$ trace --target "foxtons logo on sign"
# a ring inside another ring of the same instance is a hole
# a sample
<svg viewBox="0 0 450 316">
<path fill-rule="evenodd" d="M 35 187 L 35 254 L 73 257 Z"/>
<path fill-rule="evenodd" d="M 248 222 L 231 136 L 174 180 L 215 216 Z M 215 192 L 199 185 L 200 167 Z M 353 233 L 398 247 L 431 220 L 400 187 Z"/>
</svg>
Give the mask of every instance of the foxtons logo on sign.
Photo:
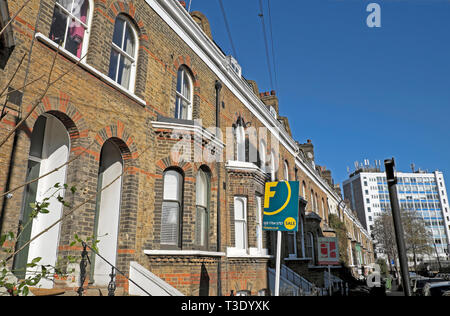
<svg viewBox="0 0 450 316">
<path fill-rule="evenodd" d="M 298 220 L 299 198 L 298 194 L 299 190 L 299 183 L 293 181 L 289 182 L 272 182 L 266 183 L 265 190 L 264 207 L 263 228 L 264 230 L 279 231 L 298 231 Z"/>
</svg>

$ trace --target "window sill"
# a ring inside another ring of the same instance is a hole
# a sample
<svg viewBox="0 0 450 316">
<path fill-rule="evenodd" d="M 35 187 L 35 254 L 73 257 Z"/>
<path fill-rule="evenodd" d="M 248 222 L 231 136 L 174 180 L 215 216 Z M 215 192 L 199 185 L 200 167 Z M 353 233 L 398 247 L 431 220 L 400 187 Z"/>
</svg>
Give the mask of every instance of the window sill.
<svg viewBox="0 0 450 316">
<path fill-rule="evenodd" d="M 176 130 L 187 132 L 193 132 L 201 139 L 203 138 L 214 143 L 217 147 L 221 149 L 225 148 L 225 145 L 222 141 L 222 139 L 218 138 L 210 131 L 206 129 L 202 126 L 198 124 L 199 120 L 186 120 L 171 118 L 164 117 L 159 115 L 156 121 L 151 121 L 153 128 L 169 129 Z"/>
<path fill-rule="evenodd" d="M 235 248 L 229 247 L 228 246 L 226 254 L 227 258 L 255 258 L 270 259 L 274 257 L 270 255 L 268 255 L 267 249 L 261 249 L 263 250 L 259 251 L 258 252 L 256 248 L 244 249 L 239 249 Z"/>
<path fill-rule="evenodd" d="M 309 258 L 298 258 L 288 257 L 283 259 L 286 261 L 310 261 L 313 259 Z"/>
<path fill-rule="evenodd" d="M 206 251 L 190 250 L 144 250 L 144 254 L 150 256 L 194 256 L 215 257 L 222 257 L 226 255 L 225 253 L 221 252 L 210 252 Z"/>
<path fill-rule="evenodd" d="M 259 173 L 260 174 L 264 177 L 266 177 L 266 173 L 255 164 L 250 162 L 245 162 L 233 160 L 228 160 L 225 165 L 226 169 L 231 170 L 235 170 L 242 171 Z"/>
<path fill-rule="evenodd" d="M 120 85 L 107 76 L 85 62 L 84 58 L 81 62 L 79 58 L 57 44 L 41 33 L 36 33 L 36 38 L 43 43 L 51 48 L 55 50 L 59 50 L 59 54 L 60 53 L 71 61 L 76 63 L 79 62 L 79 66 L 81 67 L 105 83 L 109 85 L 125 95 L 137 103 L 142 106 L 146 106 L 146 101 L 138 97 L 134 93 Z"/>
</svg>

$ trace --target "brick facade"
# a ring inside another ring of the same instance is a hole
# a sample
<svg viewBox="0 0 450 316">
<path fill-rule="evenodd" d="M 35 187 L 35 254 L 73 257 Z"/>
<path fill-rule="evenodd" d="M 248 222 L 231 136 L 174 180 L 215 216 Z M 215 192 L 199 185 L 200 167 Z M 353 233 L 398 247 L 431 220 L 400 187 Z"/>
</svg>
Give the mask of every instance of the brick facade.
<svg viewBox="0 0 450 316">
<path fill-rule="evenodd" d="M 55 0 L 32 1 L 18 16 L 12 24 L 16 46 L 0 76 L 1 87 L 5 86 L 24 54 L 28 53 L 33 44 L 29 64 L 23 64 L 11 84 L 11 88 L 20 88 L 26 75 L 28 82 L 47 74 L 56 55 L 52 80 L 74 67 L 51 87 L 40 102 L 39 97 L 45 87 L 46 77 L 26 87 L 21 104 L 8 104 L 8 113 L 0 123 L 0 139 L 4 139 L 14 127 L 17 119 L 25 116 L 37 101 L 39 105 L 20 128 L 0 149 L 0 192 L 5 192 L 23 184 L 27 176 L 27 164 L 33 127 L 38 117 L 46 113 L 54 116 L 64 124 L 70 137 L 70 152 L 66 183 L 77 186 L 78 190 L 68 201 L 74 206 L 84 203 L 78 210 L 61 224 L 58 256 L 79 255 L 80 247 L 69 247 L 75 233 L 85 239 L 95 233 L 96 198 L 101 150 L 106 141 L 111 141 L 120 149 L 124 170 L 121 195 L 116 267 L 128 272 L 130 261 L 136 261 L 186 295 L 218 295 L 217 282 L 219 267 L 223 296 L 246 289 L 253 295 L 268 288 L 267 267 L 273 264 L 273 257 L 252 255 L 239 257 L 227 255 L 227 248 L 235 246 L 234 196 L 247 197 L 248 248 L 256 248 L 257 196 L 262 196 L 268 175 L 260 171 L 244 171 L 226 167 L 226 161 L 208 163 L 194 162 L 194 152 L 189 159 L 178 161 L 170 151 L 181 139 L 174 136 L 176 123 L 182 125 L 181 133 L 188 136 L 188 143 L 204 149 L 213 144 L 213 152 L 221 149 L 213 141 L 197 143 L 191 122 L 171 120 L 163 127 L 161 118 L 174 118 L 177 93 L 177 72 L 181 65 L 187 68 L 193 83 L 192 120 L 200 118 L 203 128 L 216 125 L 216 96 L 215 83 L 221 79 L 196 51 L 191 48 L 153 8 L 144 1 L 138 0 L 124 2 L 104 0 L 90 1 L 93 6 L 87 56 L 78 66 L 75 59 L 62 51 L 57 54 L 48 37 L 55 5 Z M 145 254 L 149 250 L 165 250 L 160 241 L 164 172 L 172 167 L 183 175 L 183 197 L 179 251 L 203 250 L 203 254 L 189 255 Z M 107 80 L 115 19 L 119 16 L 126 16 L 138 33 L 138 48 L 134 92 L 130 93 Z M 301 181 L 300 196 L 305 186 L 306 213 L 317 213 L 321 219 L 312 229 L 320 235 L 329 217 L 325 181 L 314 179 L 309 167 L 298 169 L 299 157 L 281 143 L 277 159 L 280 163 L 276 178 L 283 180 L 283 162 L 289 166 L 289 179 Z M 240 120 L 255 129 L 267 126 L 228 85 L 224 85 L 220 93 L 220 126 L 223 135 Z M 196 176 L 199 168 L 206 168 L 211 176 L 208 233 L 206 247 L 196 245 Z M 1 232 L 17 231 L 23 205 L 24 188 L 19 188 L 10 198 L 0 197 L 1 213 Z M 275 94 L 260 94 L 254 82 L 254 95 L 268 106 L 279 107 Z M 274 242 L 268 233 L 263 235 L 263 249 L 272 249 Z M 20 3 L 8 2 L 11 17 L 19 8 Z M 265 155 L 269 156 L 273 145 L 269 136 Z M 202 14 L 196 12 L 195 21 L 207 22 Z M 127 289 L 127 279 L 120 277 L 118 283 Z M 221 245 L 217 245 L 219 229 Z M 312 194 L 317 203 L 309 201 Z M 43 35 L 35 38 L 35 31 Z M 285 118 L 285 129 L 290 131 Z M 217 213 L 220 205 L 220 219 Z"/>
</svg>

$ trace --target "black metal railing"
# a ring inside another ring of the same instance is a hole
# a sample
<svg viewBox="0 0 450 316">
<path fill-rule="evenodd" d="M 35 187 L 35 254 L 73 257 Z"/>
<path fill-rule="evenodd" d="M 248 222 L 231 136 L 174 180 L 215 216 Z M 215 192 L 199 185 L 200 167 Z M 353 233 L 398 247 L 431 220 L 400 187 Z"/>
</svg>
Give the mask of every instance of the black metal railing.
<svg viewBox="0 0 450 316">
<path fill-rule="evenodd" d="M 108 285 L 108 296 L 115 296 L 115 291 L 117 287 L 116 284 L 116 271 L 124 277 L 130 282 L 132 283 L 149 296 L 153 296 L 149 293 L 138 284 L 125 275 L 125 274 L 107 260 L 96 251 L 83 241 L 82 242 L 83 249 L 81 254 L 80 269 L 80 286 L 77 291 L 79 296 L 83 296 L 84 291 L 84 283 L 86 279 L 87 273 L 86 269 L 88 262 L 91 266 L 91 262 L 89 258 L 87 248 L 99 257 L 109 265 L 111 266 L 111 274 L 109 274 L 111 279 Z"/>
</svg>

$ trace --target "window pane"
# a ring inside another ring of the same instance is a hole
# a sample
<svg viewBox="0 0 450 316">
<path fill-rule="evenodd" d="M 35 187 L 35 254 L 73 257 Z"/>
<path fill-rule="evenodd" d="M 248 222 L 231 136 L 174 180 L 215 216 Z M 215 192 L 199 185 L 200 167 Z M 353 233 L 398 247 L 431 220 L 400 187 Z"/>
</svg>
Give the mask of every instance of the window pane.
<svg viewBox="0 0 450 316">
<path fill-rule="evenodd" d="M 175 118 L 180 119 L 181 117 L 181 98 L 179 97 L 176 98 L 175 114 Z"/>
<path fill-rule="evenodd" d="M 245 223 L 240 221 L 236 221 L 235 224 L 235 247 L 239 249 L 245 249 Z"/>
<path fill-rule="evenodd" d="M 205 208 L 201 207 L 197 207 L 197 215 L 196 228 L 197 244 L 201 246 L 205 246 L 206 244 L 207 232 L 207 211 Z"/>
<path fill-rule="evenodd" d="M 234 210 L 235 212 L 235 220 L 244 220 L 245 213 L 244 210 L 244 205 L 242 200 L 240 199 L 236 199 L 235 202 Z"/>
<path fill-rule="evenodd" d="M 238 161 L 242 161 L 242 162 L 246 161 L 245 142 L 245 132 L 242 126 L 238 126 L 236 130 L 237 158 Z"/>
<path fill-rule="evenodd" d="M 68 34 L 65 45 L 65 49 L 66 49 L 70 52 L 76 56 L 80 58 L 81 56 L 82 48 L 82 44 L 85 32 L 85 29 L 83 25 L 77 21 L 72 20 L 69 25 Z"/>
<path fill-rule="evenodd" d="M 196 184 L 196 202 L 198 206 L 203 206 L 201 207 L 207 208 L 208 192 L 208 186 L 207 175 L 201 170 L 200 170 L 197 175 Z"/>
<path fill-rule="evenodd" d="M 130 82 L 131 70 L 132 62 L 127 58 L 123 56 L 121 56 L 119 64 L 118 83 L 122 85 L 123 87 L 128 88 L 129 88 Z"/>
<path fill-rule="evenodd" d="M 177 79 L 177 90 L 181 95 L 182 93 L 182 89 L 183 75 L 183 71 L 181 68 L 178 70 Z"/>
<path fill-rule="evenodd" d="M 134 35 L 132 30 L 128 24 L 126 24 L 125 37 L 124 41 L 124 45 L 123 50 L 128 54 L 133 57 L 134 57 L 135 53 L 135 42 Z"/>
<path fill-rule="evenodd" d="M 71 12 L 72 4 L 73 0 L 57 0 L 56 2 L 60 4 L 70 12 Z"/>
<path fill-rule="evenodd" d="M 108 76 L 115 81 L 117 81 L 116 75 L 119 57 L 119 53 L 113 49 L 111 51 L 109 68 L 109 72 Z"/>
<path fill-rule="evenodd" d="M 56 43 L 60 45 L 64 44 L 64 39 L 68 20 L 67 15 L 63 13 L 62 9 L 57 6 L 55 6 L 49 38 Z"/>
<path fill-rule="evenodd" d="M 188 116 L 188 107 L 189 107 L 187 102 L 181 98 L 182 97 L 177 96 L 176 109 L 176 113 L 175 117 L 179 119 L 189 119 Z"/>
<path fill-rule="evenodd" d="M 287 238 L 288 250 L 288 254 L 295 254 L 295 233 L 293 232 L 287 232 Z"/>
<path fill-rule="evenodd" d="M 186 71 L 184 71 L 183 88 L 182 94 L 187 100 L 191 100 L 190 81 L 188 75 Z"/>
<path fill-rule="evenodd" d="M 121 48 L 122 48 L 123 31 L 124 27 L 124 20 L 117 18 L 115 22 L 113 37 L 113 43 L 114 43 Z"/>
<path fill-rule="evenodd" d="M 88 16 L 89 1 L 87 0 L 74 0 L 72 11 L 72 13 L 75 17 L 79 19 L 83 22 L 86 23 Z"/>
<path fill-rule="evenodd" d="M 39 116 L 33 128 L 32 136 L 31 141 L 29 157 L 30 156 L 38 158 L 42 158 L 42 150 L 43 146 L 46 121 L 47 120 L 45 116 Z"/>
<path fill-rule="evenodd" d="M 171 245 L 178 245 L 178 240 L 179 208 L 179 204 L 176 202 L 163 202 L 162 208 L 161 229 L 161 243 Z"/>
<path fill-rule="evenodd" d="M 176 171 L 172 170 L 168 171 L 164 174 L 164 200 L 168 200 L 179 201 L 181 200 L 181 178 L 181 174 Z"/>
</svg>

